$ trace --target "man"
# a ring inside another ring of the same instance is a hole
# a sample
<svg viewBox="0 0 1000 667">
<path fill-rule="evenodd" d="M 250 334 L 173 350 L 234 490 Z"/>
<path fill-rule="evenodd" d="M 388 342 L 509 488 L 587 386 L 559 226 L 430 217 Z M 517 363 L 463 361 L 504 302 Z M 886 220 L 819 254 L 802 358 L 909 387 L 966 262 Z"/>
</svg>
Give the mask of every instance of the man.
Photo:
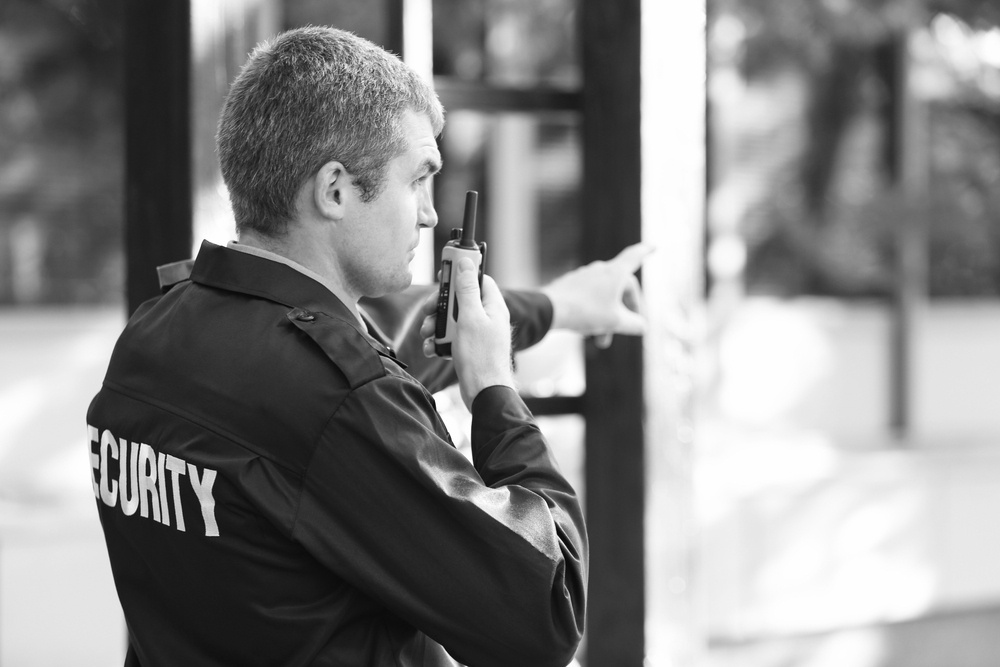
<svg viewBox="0 0 1000 667">
<path fill-rule="evenodd" d="M 430 333 L 427 317 L 408 327 L 398 310 L 412 279 L 409 267 L 420 228 L 436 225 L 430 181 L 442 165 L 436 142 L 444 117 L 434 93 L 397 58 L 353 35 L 325 27 L 287 32 L 255 50 L 231 90 L 220 119 L 217 149 L 235 214 L 239 242 L 225 247 L 204 243 L 189 277 L 137 310 L 118 341 L 102 388 L 88 410 L 93 486 L 129 634 L 127 665 L 454 665 L 565 665 L 572 659 L 584 627 L 588 548 L 579 499 L 555 466 L 547 444 L 512 386 L 510 312 L 494 282 L 461 262 L 455 281 L 461 311 L 451 363 L 411 354 Z M 634 272 L 646 250 L 632 247 L 615 260 L 573 271 L 540 294 L 508 293 L 521 347 L 535 342 L 551 326 L 565 326 L 587 334 L 640 333 Z M 406 359 L 430 385 L 444 385 L 455 376 L 472 417 L 472 463 L 454 448 L 426 387 L 407 372 Z M 386 343 L 397 333 L 411 356 L 400 361 Z M 381 317 L 366 316 L 358 304 L 364 298 Z M 393 330 L 381 333 L 373 318 Z"/>
</svg>

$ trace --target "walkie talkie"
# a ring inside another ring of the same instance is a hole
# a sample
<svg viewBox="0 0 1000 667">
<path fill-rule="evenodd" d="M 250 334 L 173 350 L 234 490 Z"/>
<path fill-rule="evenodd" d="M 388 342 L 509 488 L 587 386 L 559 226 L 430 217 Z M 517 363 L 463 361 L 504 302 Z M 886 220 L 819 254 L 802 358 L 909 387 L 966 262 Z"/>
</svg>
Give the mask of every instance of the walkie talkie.
<svg viewBox="0 0 1000 667">
<path fill-rule="evenodd" d="M 452 286 L 458 263 L 462 257 L 469 257 L 478 269 L 478 278 L 481 289 L 486 250 L 486 244 L 482 242 L 478 243 L 474 241 L 478 195 L 477 191 L 467 191 L 466 196 L 462 229 L 453 228 L 449 240 L 442 250 L 439 293 L 436 314 L 435 339 L 435 353 L 442 357 L 451 357 L 456 322 L 459 316 L 459 305 Z"/>
</svg>

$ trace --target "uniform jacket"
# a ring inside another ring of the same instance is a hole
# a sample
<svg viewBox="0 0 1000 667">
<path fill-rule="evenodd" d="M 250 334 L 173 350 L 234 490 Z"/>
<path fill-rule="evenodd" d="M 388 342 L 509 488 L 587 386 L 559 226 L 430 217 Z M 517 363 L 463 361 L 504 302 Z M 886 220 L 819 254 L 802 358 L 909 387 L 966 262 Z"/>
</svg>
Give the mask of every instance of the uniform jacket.
<svg viewBox="0 0 1000 667">
<path fill-rule="evenodd" d="M 189 278 L 137 310 L 115 346 L 105 380 L 87 414 L 94 489 L 116 585 L 129 631 L 128 665 L 342 665 L 445 666 L 455 660 L 468 665 L 564 665 L 571 660 L 584 626 L 588 549 L 579 499 L 559 471 L 527 408 L 512 389 L 494 386 L 481 392 L 472 408 L 472 463 L 454 447 L 428 390 L 396 358 L 375 326 L 363 327 L 342 302 L 320 284 L 286 265 L 205 243 Z M 551 314 L 528 294 L 508 298 L 525 346 L 544 334 Z M 425 361 L 417 352 L 413 369 L 435 386 L 449 382 L 448 363 Z M 390 306 L 374 313 L 390 329 L 406 325 Z"/>
</svg>

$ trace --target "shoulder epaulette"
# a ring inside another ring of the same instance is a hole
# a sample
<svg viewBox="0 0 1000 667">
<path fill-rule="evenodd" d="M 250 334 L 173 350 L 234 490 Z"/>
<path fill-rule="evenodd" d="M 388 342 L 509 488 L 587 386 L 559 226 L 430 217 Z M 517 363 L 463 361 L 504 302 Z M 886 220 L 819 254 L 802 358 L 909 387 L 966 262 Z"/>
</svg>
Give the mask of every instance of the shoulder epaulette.
<svg viewBox="0 0 1000 667">
<path fill-rule="evenodd" d="M 194 264 L 194 259 L 187 259 L 162 265 L 157 267 L 157 272 L 161 293 L 165 293 L 178 283 L 190 279 Z"/>
<path fill-rule="evenodd" d="M 285 315 L 290 323 L 311 338 L 346 377 L 352 390 L 387 374 L 379 352 L 359 330 L 342 320 L 316 313 L 300 308 L 294 308 Z"/>
</svg>

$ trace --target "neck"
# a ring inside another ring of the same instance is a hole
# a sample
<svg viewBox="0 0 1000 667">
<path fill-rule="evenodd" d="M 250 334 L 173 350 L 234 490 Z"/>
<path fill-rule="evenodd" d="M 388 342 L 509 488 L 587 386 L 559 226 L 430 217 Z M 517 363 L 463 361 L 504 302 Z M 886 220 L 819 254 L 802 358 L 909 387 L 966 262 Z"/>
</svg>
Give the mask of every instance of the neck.
<svg viewBox="0 0 1000 667">
<path fill-rule="evenodd" d="M 303 233 L 288 233 L 284 237 L 278 238 L 263 235 L 251 230 L 243 230 L 237 235 L 240 244 L 271 252 L 291 261 L 318 275 L 325 286 L 329 289 L 357 315 L 357 303 L 360 297 L 345 285 L 334 256 L 323 251 L 328 247 L 329 241 L 316 238 L 302 230 Z"/>
</svg>

